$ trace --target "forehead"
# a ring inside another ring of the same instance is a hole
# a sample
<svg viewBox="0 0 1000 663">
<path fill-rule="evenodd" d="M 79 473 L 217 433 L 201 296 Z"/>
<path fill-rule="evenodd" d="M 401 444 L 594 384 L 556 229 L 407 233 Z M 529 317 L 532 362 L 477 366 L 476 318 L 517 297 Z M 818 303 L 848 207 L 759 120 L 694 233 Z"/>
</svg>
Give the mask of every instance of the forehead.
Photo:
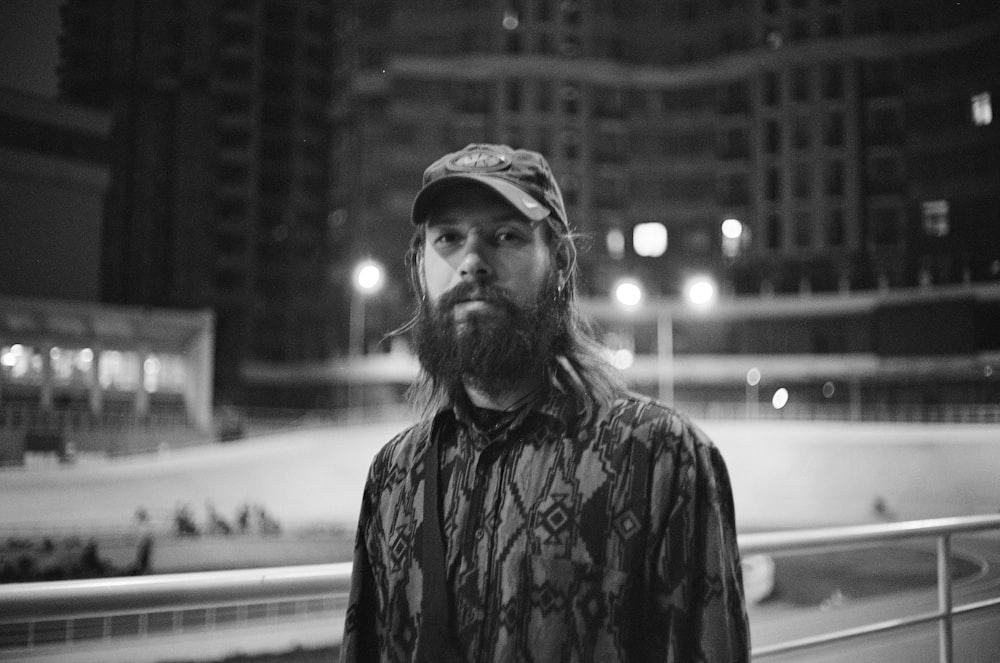
<svg viewBox="0 0 1000 663">
<path fill-rule="evenodd" d="M 437 195 L 429 206 L 427 217 L 427 226 L 437 223 L 452 223 L 469 219 L 472 214 L 481 220 L 490 219 L 503 222 L 520 221 L 530 225 L 530 220 L 526 218 L 515 208 L 495 192 L 484 186 L 466 183 L 449 187 Z"/>
</svg>

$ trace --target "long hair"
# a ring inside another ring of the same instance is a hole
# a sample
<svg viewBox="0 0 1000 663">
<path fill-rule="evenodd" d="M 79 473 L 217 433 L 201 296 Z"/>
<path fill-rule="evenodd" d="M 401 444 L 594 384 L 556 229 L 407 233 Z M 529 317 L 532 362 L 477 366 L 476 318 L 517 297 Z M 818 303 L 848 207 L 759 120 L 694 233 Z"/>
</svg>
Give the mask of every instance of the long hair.
<svg viewBox="0 0 1000 663">
<path fill-rule="evenodd" d="M 553 356 L 548 365 L 541 367 L 547 386 L 568 395 L 583 426 L 588 424 L 619 395 L 626 390 L 620 375 L 605 358 L 603 348 L 595 338 L 592 325 L 580 312 L 577 296 L 580 275 L 577 259 L 577 235 L 550 216 L 546 219 L 549 249 L 554 265 L 558 265 L 565 275 L 565 282 L 559 291 L 555 304 L 564 308 L 564 326 L 558 332 L 553 344 Z M 407 334 L 414 328 L 422 312 L 431 305 L 426 293 L 422 274 L 426 224 L 419 224 L 411 238 L 405 261 L 416 300 L 416 309 L 409 320 L 389 335 L 394 336 Z M 428 415 L 454 403 L 459 394 L 455 392 L 456 386 L 437 383 L 422 369 L 407 393 L 410 402 L 419 412 Z"/>
</svg>

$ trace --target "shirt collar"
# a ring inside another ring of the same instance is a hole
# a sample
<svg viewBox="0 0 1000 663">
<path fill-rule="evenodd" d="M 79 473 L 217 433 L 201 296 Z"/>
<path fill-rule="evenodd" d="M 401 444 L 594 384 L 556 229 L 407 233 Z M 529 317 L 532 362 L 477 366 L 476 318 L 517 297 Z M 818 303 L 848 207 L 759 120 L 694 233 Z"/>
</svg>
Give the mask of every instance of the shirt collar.
<svg viewBox="0 0 1000 663">
<path fill-rule="evenodd" d="M 510 431 L 537 417 L 553 425 L 562 433 L 573 430 L 577 415 L 573 407 L 572 400 L 559 390 L 551 387 L 547 392 L 524 407 L 506 431 Z M 469 410 L 471 406 L 466 399 L 449 405 L 442 406 L 433 417 L 432 430 L 436 433 L 445 425 L 460 422 L 471 426 L 472 418 Z"/>
</svg>

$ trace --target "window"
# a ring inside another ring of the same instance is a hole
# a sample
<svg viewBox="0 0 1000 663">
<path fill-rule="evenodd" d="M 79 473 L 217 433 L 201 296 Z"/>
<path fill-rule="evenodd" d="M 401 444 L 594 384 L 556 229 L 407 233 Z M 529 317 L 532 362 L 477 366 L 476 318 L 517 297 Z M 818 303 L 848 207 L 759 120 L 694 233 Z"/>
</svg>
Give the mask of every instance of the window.
<svg viewBox="0 0 1000 663">
<path fill-rule="evenodd" d="M 809 117 L 804 115 L 798 115 L 793 120 L 793 145 L 796 150 L 805 150 L 809 148 L 811 144 L 811 122 Z"/>
<path fill-rule="evenodd" d="M 991 97 L 990 92 L 983 92 L 972 96 L 971 101 L 971 107 L 973 123 L 977 126 L 987 126 L 991 124 L 993 120 Z"/>
<path fill-rule="evenodd" d="M 513 112 L 517 112 L 521 110 L 521 84 L 517 81 L 509 81 L 506 85 L 506 110 Z"/>
<path fill-rule="evenodd" d="M 805 162 L 800 162 L 795 167 L 793 184 L 794 196 L 799 199 L 805 199 L 809 198 L 811 190 L 811 168 L 809 164 Z"/>
<path fill-rule="evenodd" d="M 844 84 L 843 69 L 840 65 L 832 64 L 825 67 L 824 71 L 823 90 L 824 96 L 828 99 L 839 99 L 843 97 L 843 88 Z"/>
<path fill-rule="evenodd" d="M 768 120 L 765 127 L 765 151 L 770 154 L 776 154 L 781 152 L 781 128 L 779 123 L 775 120 Z"/>
<path fill-rule="evenodd" d="M 838 160 L 828 161 L 826 166 L 825 193 L 831 196 L 842 196 L 844 193 L 844 163 Z"/>
<path fill-rule="evenodd" d="M 543 113 L 547 113 L 551 110 L 552 104 L 551 100 L 553 87 L 542 82 L 538 82 L 536 85 L 536 110 Z"/>
<path fill-rule="evenodd" d="M 580 144 L 580 135 L 575 131 L 567 130 L 562 132 L 561 137 L 561 150 L 562 156 L 566 159 L 571 160 L 579 158 Z"/>
<path fill-rule="evenodd" d="M 843 114 L 838 112 L 827 114 L 824 119 L 824 144 L 831 147 L 837 147 L 843 145 L 844 137 L 844 129 Z"/>
<path fill-rule="evenodd" d="M 562 105 L 562 111 L 568 115 L 576 115 L 579 111 L 579 91 L 577 87 L 572 85 L 565 85 L 560 90 L 560 94 Z"/>
<path fill-rule="evenodd" d="M 879 157 L 868 159 L 868 184 L 871 193 L 879 194 L 895 192 L 899 188 L 901 174 L 899 161 L 892 157 Z"/>
<path fill-rule="evenodd" d="M 900 214 L 898 209 L 894 208 L 878 208 L 873 211 L 872 215 L 873 219 L 872 240 L 876 246 L 897 246 L 901 243 L 902 237 L 902 230 L 900 222 Z"/>
<path fill-rule="evenodd" d="M 763 96 L 764 104 L 770 106 L 774 106 L 780 103 L 781 99 L 780 80 L 779 75 L 775 72 L 768 72 L 764 75 L 763 84 Z"/>
<path fill-rule="evenodd" d="M 720 152 L 721 158 L 732 159 L 738 159 L 747 157 L 749 153 L 748 141 L 746 131 L 741 127 L 735 127 L 726 130 L 721 137 Z"/>
<path fill-rule="evenodd" d="M 949 211 L 949 204 L 947 200 L 936 200 L 932 201 L 925 201 L 921 203 L 922 216 L 923 220 L 923 228 L 926 235 L 932 237 L 944 237 L 948 235 L 950 231 Z"/>
<path fill-rule="evenodd" d="M 828 245 L 832 247 L 839 247 L 844 245 L 845 241 L 844 212 L 840 209 L 830 209 L 827 213 L 826 238 Z"/>
<path fill-rule="evenodd" d="M 781 217 L 778 213 L 773 213 L 768 216 L 766 232 L 766 243 L 768 248 L 773 249 L 780 248 L 782 241 L 782 234 Z"/>
<path fill-rule="evenodd" d="M 878 107 L 867 110 L 867 135 L 872 144 L 889 144 L 899 141 L 901 134 L 901 119 L 898 108 L 891 107 Z"/>
<path fill-rule="evenodd" d="M 807 101 L 809 98 L 809 89 L 810 79 L 808 69 L 801 67 L 792 70 L 792 93 L 794 101 Z"/>
<path fill-rule="evenodd" d="M 780 170 L 776 167 L 770 167 L 767 172 L 766 179 L 765 194 L 767 199 L 772 201 L 777 200 L 781 197 L 781 175 Z"/>
<path fill-rule="evenodd" d="M 806 248 L 810 246 L 812 233 L 811 224 L 811 215 L 806 211 L 798 211 L 795 215 L 795 242 L 797 247 L 802 248 Z"/>
</svg>

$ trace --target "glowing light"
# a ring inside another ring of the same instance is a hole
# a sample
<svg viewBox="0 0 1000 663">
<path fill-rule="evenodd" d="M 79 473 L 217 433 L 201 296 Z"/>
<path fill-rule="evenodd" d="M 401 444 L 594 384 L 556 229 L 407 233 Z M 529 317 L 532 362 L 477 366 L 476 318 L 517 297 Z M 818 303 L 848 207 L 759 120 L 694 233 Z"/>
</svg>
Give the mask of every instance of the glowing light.
<svg viewBox="0 0 1000 663">
<path fill-rule="evenodd" d="M 823 384 L 822 391 L 824 398 L 830 398 L 834 395 L 835 391 L 835 386 L 832 381 L 828 381 Z"/>
<path fill-rule="evenodd" d="M 149 356 L 144 362 L 143 366 L 144 372 L 148 375 L 155 375 L 160 372 L 162 365 L 159 359 L 154 356 Z"/>
<path fill-rule="evenodd" d="M 643 291 L 639 284 L 634 281 L 626 280 L 618 284 L 614 291 L 614 295 L 617 301 L 623 305 L 630 307 L 637 306 L 641 301 L 643 297 Z"/>
<path fill-rule="evenodd" d="M 685 296 L 691 304 L 698 306 L 705 306 L 713 303 L 717 295 L 717 290 L 714 281 L 706 277 L 696 277 L 687 282 L 685 289 Z"/>
<path fill-rule="evenodd" d="M 616 368 L 620 370 L 625 370 L 632 366 L 634 362 L 634 354 L 631 350 L 625 349 L 619 349 L 611 352 L 611 364 Z"/>
<path fill-rule="evenodd" d="M 16 344 L 11 346 L 0 357 L 0 364 L 7 367 L 13 367 L 17 365 L 19 359 L 23 354 L 23 346 L 19 344 Z"/>
<path fill-rule="evenodd" d="M 645 257 L 658 257 L 663 255 L 666 251 L 668 243 L 668 235 L 666 227 L 661 223 L 654 222 L 637 224 L 633 230 L 633 246 L 637 255 Z"/>
<path fill-rule="evenodd" d="M 972 115 L 973 121 L 976 126 L 987 126 L 993 123 L 993 114 L 991 96 L 989 92 L 983 92 L 972 96 L 971 101 Z"/>
<path fill-rule="evenodd" d="M 743 234 L 743 224 L 738 220 L 733 218 L 729 218 L 722 221 L 721 229 L 723 236 L 729 239 L 737 239 Z"/>
<path fill-rule="evenodd" d="M 789 397 L 789 391 L 785 388 L 779 388 L 774 393 L 772 397 L 772 405 L 776 410 L 780 410 L 788 403 Z"/>
<path fill-rule="evenodd" d="M 510 31 L 518 29 L 519 24 L 519 19 L 517 13 L 511 10 L 506 10 L 502 22 L 503 28 Z"/>
<path fill-rule="evenodd" d="M 755 367 L 748 370 L 746 377 L 747 384 L 750 386 L 756 386 L 760 383 L 761 377 L 761 371 Z"/>
<path fill-rule="evenodd" d="M 376 290 L 381 286 L 383 279 L 383 273 L 382 268 L 376 263 L 371 261 L 367 261 L 362 263 L 356 268 L 354 281 L 358 289 L 363 292 L 372 292 Z"/>
<path fill-rule="evenodd" d="M 621 230 L 617 229 L 611 229 L 606 235 L 606 245 L 609 255 L 615 259 L 620 259 L 624 257 L 625 247 L 625 237 Z"/>
</svg>

